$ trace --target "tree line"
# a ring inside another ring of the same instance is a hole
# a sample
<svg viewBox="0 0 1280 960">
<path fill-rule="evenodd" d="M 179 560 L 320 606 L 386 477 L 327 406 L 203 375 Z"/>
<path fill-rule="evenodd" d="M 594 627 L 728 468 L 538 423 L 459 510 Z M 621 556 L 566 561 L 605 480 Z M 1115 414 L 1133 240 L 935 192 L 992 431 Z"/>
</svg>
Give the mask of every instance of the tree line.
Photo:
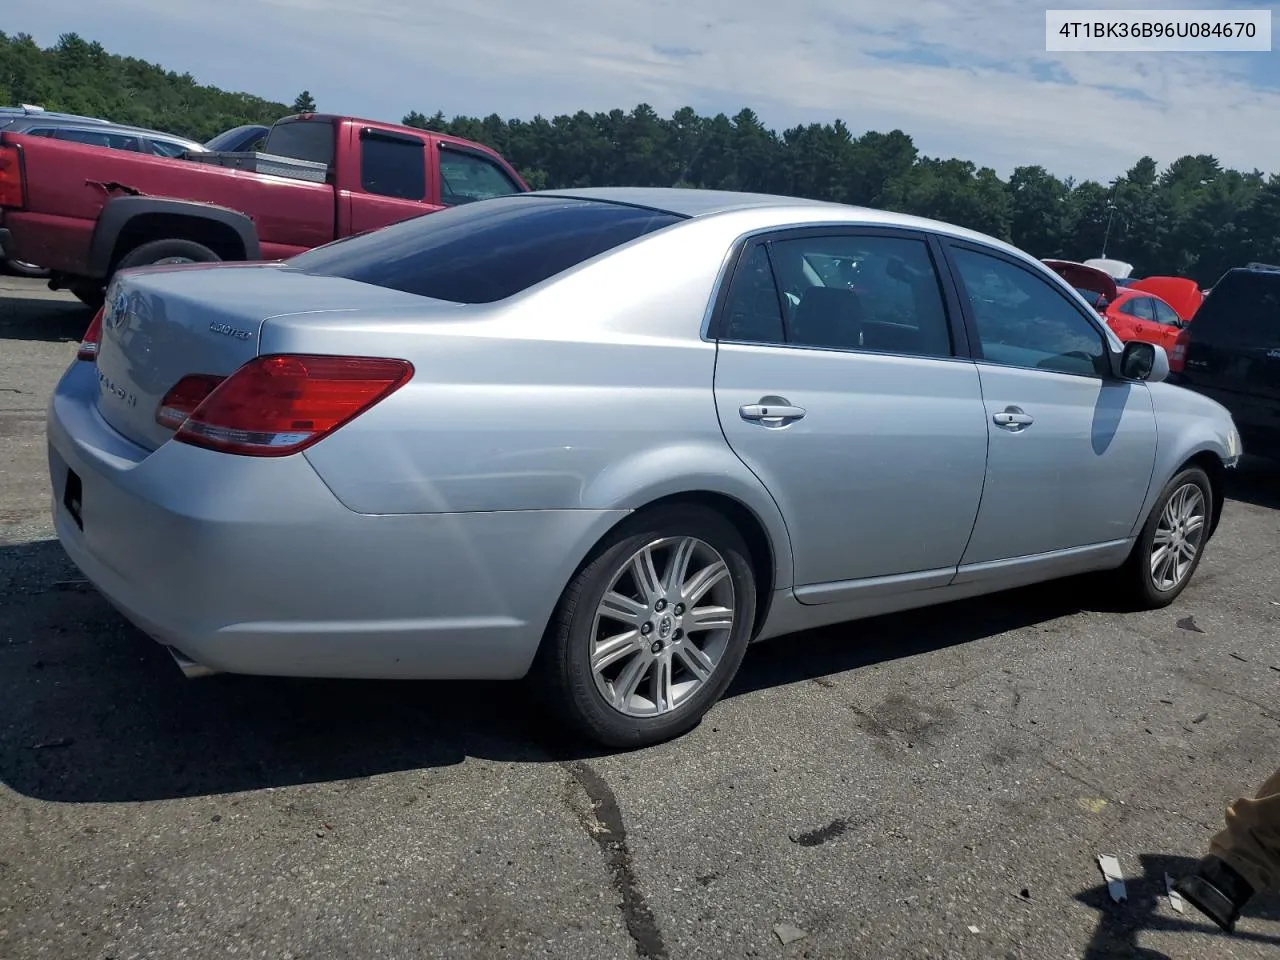
<svg viewBox="0 0 1280 960">
<path fill-rule="evenodd" d="M 1229 267 L 1252 261 L 1280 262 L 1280 175 L 1226 168 L 1210 153 L 1182 156 L 1163 168 L 1148 156 L 1108 183 L 1058 177 L 1039 165 L 1018 166 L 1006 181 L 992 169 L 964 159 L 924 156 L 904 130 L 855 134 L 842 120 L 770 130 L 751 109 L 707 117 L 686 106 L 665 118 L 645 103 L 630 109 L 526 119 L 433 115 L 412 111 L 400 122 L 481 142 L 501 152 L 535 189 L 606 185 L 681 186 L 769 192 L 871 206 L 945 220 L 1005 239 L 1039 257 L 1085 259 L 1105 254 L 1134 263 L 1136 275 L 1174 274 L 1210 285 Z M 0 104 L 37 103 L 48 109 L 84 114 L 166 130 L 203 140 L 240 123 L 270 123 L 283 116 L 317 107 L 307 90 L 290 105 L 197 83 L 191 75 L 106 51 L 101 45 L 68 33 L 44 50 L 27 35 L 0 35 Z"/>
</svg>

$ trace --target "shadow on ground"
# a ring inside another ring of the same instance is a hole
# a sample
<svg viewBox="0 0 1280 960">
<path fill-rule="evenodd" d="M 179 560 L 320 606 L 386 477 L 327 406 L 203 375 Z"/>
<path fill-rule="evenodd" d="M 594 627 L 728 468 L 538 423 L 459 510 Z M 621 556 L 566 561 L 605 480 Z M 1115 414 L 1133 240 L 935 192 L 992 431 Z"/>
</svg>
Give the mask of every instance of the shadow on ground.
<svg viewBox="0 0 1280 960">
<path fill-rule="evenodd" d="M 1280 509 L 1280 463 L 1259 458 L 1246 456 L 1237 469 L 1228 472 L 1226 493 L 1229 499 L 1273 509 Z"/>
<path fill-rule="evenodd" d="M 92 318 L 92 310 L 77 301 L 22 296 L 8 291 L 0 293 L 0 339 L 23 341 L 74 342 L 80 341 Z"/>
<path fill-rule="evenodd" d="M 542 712 L 526 683 L 334 681 L 222 676 L 186 681 L 163 649 L 127 624 L 96 592 L 85 586 L 55 540 L 0 548 L 0 570 L 11 572 L 0 589 L 0 780 L 22 794 L 59 802 L 119 802 L 214 794 L 456 764 L 470 755 L 499 760 L 542 762 L 585 758 L 599 752 L 564 735 Z M 727 696 L 731 697 L 967 642 L 1076 612 L 1087 592 L 1069 582 L 1009 594 L 776 639 L 753 648 Z"/>
<path fill-rule="evenodd" d="M 1142 873 L 1136 877 L 1126 876 L 1127 900 L 1121 903 L 1112 902 L 1105 882 L 1090 888 L 1077 895 L 1075 899 L 1100 913 L 1098 923 L 1083 955 L 1083 960 L 1172 960 L 1168 955 L 1142 946 L 1140 940 L 1144 932 L 1163 932 L 1207 934 L 1225 940 L 1280 946 L 1280 937 L 1261 935 L 1237 928 L 1235 934 L 1225 934 L 1188 902 L 1181 917 L 1167 908 L 1160 909 L 1161 899 L 1166 897 L 1165 874 L 1176 879 L 1193 871 L 1196 861 L 1190 858 L 1155 854 L 1144 854 L 1139 857 Z M 1255 897 L 1243 913 L 1242 925 L 1249 918 L 1280 922 L 1280 898 L 1272 896 Z"/>
</svg>

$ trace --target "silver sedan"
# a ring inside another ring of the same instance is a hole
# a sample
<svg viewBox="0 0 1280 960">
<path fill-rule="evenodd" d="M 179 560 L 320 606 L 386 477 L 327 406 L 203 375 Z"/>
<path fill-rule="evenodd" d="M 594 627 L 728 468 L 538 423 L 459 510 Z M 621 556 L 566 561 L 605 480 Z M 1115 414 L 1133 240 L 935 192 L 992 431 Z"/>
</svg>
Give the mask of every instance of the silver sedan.
<svg viewBox="0 0 1280 960">
<path fill-rule="evenodd" d="M 1242 452 L 1230 414 L 1212 401 L 1164 382 L 1170 361 L 1158 345 L 1119 342 L 1075 291 L 1037 260 L 995 239 L 935 221 L 834 204 L 712 191 L 622 188 L 529 193 L 459 206 L 275 262 L 149 267 L 120 273 L 48 410 L 49 460 L 57 534 L 71 558 L 123 615 L 171 650 L 184 672 L 380 678 L 536 678 L 550 705 L 587 736 L 614 747 L 654 742 L 689 730 L 725 691 L 753 640 L 1101 570 L 1140 608 L 1168 605 L 1187 586 L 1220 517 L 1224 475 Z"/>
</svg>

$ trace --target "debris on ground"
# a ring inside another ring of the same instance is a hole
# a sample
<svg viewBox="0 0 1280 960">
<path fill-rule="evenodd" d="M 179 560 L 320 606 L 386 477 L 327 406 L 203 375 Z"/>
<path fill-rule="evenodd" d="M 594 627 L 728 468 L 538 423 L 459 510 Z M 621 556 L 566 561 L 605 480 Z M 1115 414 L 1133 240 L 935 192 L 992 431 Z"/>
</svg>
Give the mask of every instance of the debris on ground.
<svg viewBox="0 0 1280 960">
<path fill-rule="evenodd" d="M 978 934 L 981 932 L 980 928 L 974 925 L 969 925 L 967 929 L 972 934 Z"/>
<path fill-rule="evenodd" d="M 1241 662 L 1249 663 L 1248 659 L 1236 653 L 1232 652 L 1228 654 L 1233 658 Z"/>
<path fill-rule="evenodd" d="M 62 737 L 48 741 L 40 742 L 32 745 L 31 749 L 35 750 L 64 747 L 70 746 L 73 742 L 71 738 Z"/>
<path fill-rule="evenodd" d="M 1108 891 L 1113 901 L 1119 903 L 1127 900 L 1127 892 L 1123 873 L 1117 858 L 1112 855 L 1097 855 L 1098 864 L 1108 885 Z"/>
<path fill-rule="evenodd" d="M 1173 910 L 1180 914 L 1184 913 L 1185 905 L 1182 897 L 1174 888 L 1174 882 L 1172 877 L 1167 872 L 1164 876 L 1167 895 Z"/>
<path fill-rule="evenodd" d="M 1107 805 L 1107 800 L 1099 798 L 1078 798 L 1077 802 L 1081 808 L 1091 813 L 1096 814 L 1100 814 Z"/>
<path fill-rule="evenodd" d="M 1208 718 L 1208 712 L 1203 712 L 1191 720 L 1192 723 L 1197 725 L 1201 723 Z"/>
<path fill-rule="evenodd" d="M 1203 634 L 1205 631 L 1197 625 L 1194 616 L 1189 616 L 1177 621 L 1177 627 L 1184 630 Z"/>
<path fill-rule="evenodd" d="M 794 942 L 804 939 L 808 936 L 807 932 L 789 923 L 781 923 L 774 926 L 773 931 L 783 945 L 787 945 Z"/>
</svg>

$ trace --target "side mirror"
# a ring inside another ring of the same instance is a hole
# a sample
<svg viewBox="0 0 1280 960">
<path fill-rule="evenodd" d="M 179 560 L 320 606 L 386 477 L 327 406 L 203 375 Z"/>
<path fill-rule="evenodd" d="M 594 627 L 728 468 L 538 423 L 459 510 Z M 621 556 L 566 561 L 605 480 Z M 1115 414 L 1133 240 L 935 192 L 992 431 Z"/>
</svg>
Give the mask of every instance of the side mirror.
<svg viewBox="0 0 1280 960">
<path fill-rule="evenodd" d="M 1170 372 L 1167 352 L 1161 346 L 1143 341 L 1131 341 L 1125 344 L 1120 360 L 1120 374 L 1124 379 L 1142 381 L 1153 383 L 1165 381 Z"/>
</svg>

